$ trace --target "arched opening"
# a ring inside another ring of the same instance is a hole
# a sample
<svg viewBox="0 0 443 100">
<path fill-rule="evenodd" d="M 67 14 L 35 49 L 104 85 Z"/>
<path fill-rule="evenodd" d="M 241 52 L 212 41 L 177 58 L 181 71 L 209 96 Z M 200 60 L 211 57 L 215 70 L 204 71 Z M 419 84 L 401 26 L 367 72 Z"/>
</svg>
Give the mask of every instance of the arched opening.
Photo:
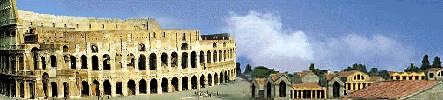
<svg viewBox="0 0 443 100">
<path fill-rule="evenodd" d="M 254 97 L 255 97 L 255 87 L 256 89 L 255 84 L 252 84 L 251 89 L 252 87 L 251 96 Z"/>
<path fill-rule="evenodd" d="M 168 79 L 166 78 L 162 78 L 161 84 L 162 90 L 162 92 L 168 92 Z"/>
<path fill-rule="evenodd" d="M 151 94 L 156 93 L 157 93 L 157 88 L 158 84 L 157 86 L 157 80 L 155 79 L 151 79 L 150 84 L 150 90 Z"/>
<path fill-rule="evenodd" d="M 182 77 L 182 90 L 188 90 L 188 77 Z"/>
<path fill-rule="evenodd" d="M 138 49 L 140 51 L 145 51 L 145 45 L 142 43 L 140 43 Z"/>
<path fill-rule="evenodd" d="M 339 91 L 340 88 L 340 84 L 338 82 L 334 82 L 333 85 L 333 96 L 334 98 L 338 98 L 340 95 L 339 96 L 340 90 Z"/>
<path fill-rule="evenodd" d="M 48 90 L 47 92 L 48 85 L 47 87 L 48 81 L 49 76 L 48 75 L 45 71 L 45 73 L 43 73 L 42 77 L 43 81 L 42 79 L 43 86 L 43 90 L 45 98 L 49 97 L 48 96 L 48 92 L 47 94 Z"/>
<path fill-rule="evenodd" d="M 134 69 L 135 67 L 134 68 L 135 60 L 135 56 L 131 53 L 127 55 L 127 63 L 128 61 L 127 68 L 129 68 Z"/>
<path fill-rule="evenodd" d="M 211 53 L 208 49 L 207 54 L 207 58 L 206 62 L 208 63 L 212 63 L 210 62 L 211 60 Z"/>
<path fill-rule="evenodd" d="M 223 52 L 223 60 L 226 61 L 227 55 L 227 53 L 225 49 Z"/>
<path fill-rule="evenodd" d="M 214 63 L 217 62 L 217 52 L 218 51 L 214 50 L 213 57 L 213 61 Z"/>
<path fill-rule="evenodd" d="M 191 68 L 196 68 L 196 61 L 197 63 L 196 53 L 197 52 L 193 51 L 191 53 Z"/>
<path fill-rule="evenodd" d="M 87 57 L 84 55 L 81 56 L 81 60 L 82 66 L 81 64 L 81 69 L 88 69 L 87 64 Z"/>
<path fill-rule="evenodd" d="M 212 86 L 212 78 L 211 74 L 208 74 L 208 85 L 211 86 Z"/>
<path fill-rule="evenodd" d="M 97 46 L 95 45 L 91 45 L 91 49 L 92 53 L 98 53 L 99 51 Z"/>
<path fill-rule="evenodd" d="M 24 93 L 25 89 L 24 86 L 24 82 L 20 82 L 19 84 L 20 92 L 19 90 L 20 94 L 20 97 L 24 98 Z"/>
<path fill-rule="evenodd" d="M 93 57 L 92 55 L 92 70 L 99 70 L 99 65 L 98 58 L 95 54 Z"/>
<path fill-rule="evenodd" d="M 219 55 L 218 58 L 219 56 L 218 62 L 220 62 L 224 59 L 222 57 L 223 53 L 220 49 L 219 51 Z"/>
<path fill-rule="evenodd" d="M 176 52 L 173 52 L 171 55 L 171 67 L 177 67 L 178 56 Z"/>
<path fill-rule="evenodd" d="M 139 70 L 146 70 L 146 57 L 142 54 L 141 54 L 138 61 L 138 66 Z"/>
<path fill-rule="evenodd" d="M 188 54 L 187 52 L 183 52 L 182 55 L 182 64 L 181 62 L 182 69 L 183 69 L 187 68 Z"/>
<path fill-rule="evenodd" d="M 188 44 L 186 43 L 182 43 L 181 50 L 188 50 Z"/>
<path fill-rule="evenodd" d="M 216 48 L 217 46 L 215 42 L 213 44 L 213 48 Z"/>
<path fill-rule="evenodd" d="M 197 77 L 195 76 L 194 75 L 191 79 L 191 88 L 193 89 L 197 89 Z"/>
<path fill-rule="evenodd" d="M 41 60 L 42 60 L 42 68 L 44 70 L 46 69 L 46 61 L 45 61 L 45 57 L 41 57 Z M 7 59 L 8 60 L 8 59 Z M 8 61 L 9 62 L 9 61 Z"/>
<path fill-rule="evenodd" d="M 224 82 L 228 82 L 228 71 L 225 71 L 224 74 L 225 74 L 224 77 Z"/>
<path fill-rule="evenodd" d="M 110 56 L 108 54 L 104 54 L 106 55 L 103 55 L 103 70 L 111 70 L 110 63 Z"/>
<path fill-rule="evenodd" d="M 279 96 L 282 97 L 286 97 L 286 83 L 283 81 L 281 81 L 279 85 Z"/>
<path fill-rule="evenodd" d="M 69 46 L 65 45 L 63 47 L 63 52 L 68 52 L 68 47 Z"/>
<path fill-rule="evenodd" d="M 38 48 L 34 47 L 31 49 L 33 59 L 33 63 L 34 67 L 35 70 L 39 69 L 38 66 L 38 52 L 37 54 Z"/>
<path fill-rule="evenodd" d="M 69 84 L 66 82 L 63 83 L 64 91 L 64 97 L 68 98 L 69 96 Z"/>
<path fill-rule="evenodd" d="M 136 87 L 135 82 L 134 80 L 129 80 L 127 85 L 128 89 L 128 95 L 135 95 L 135 85 Z"/>
<path fill-rule="evenodd" d="M 218 79 L 220 78 L 218 77 L 217 73 L 215 73 L 214 78 L 214 84 L 215 84 L 219 83 Z"/>
<path fill-rule="evenodd" d="M 222 83 L 224 83 L 223 77 L 224 79 L 224 73 L 222 72 L 220 72 L 219 82 Z"/>
<path fill-rule="evenodd" d="M 163 68 L 167 68 L 168 64 L 167 59 L 168 59 L 168 55 L 166 53 L 162 53 L 161 58 L 161 63 L 162 61 L 161 65 Z"/>
<path fill-rule="evenodd" d="M 205 79 L 204 75 L 201 75 L 200 80 L 200 87 L 205 88 Z"/>
<path fill-rule="evenodd" d="M 271 98 L 271 83 L 269 81 L 266 85 L 267 97 L 270 98 Z"/>
<path fill-rule="evenodd" d="M 117 82 L 116 85 L 116 94 L 123 95 L 122 92 L 122 82 Z"/>
<path fill-rule="evenodd" d="M 56 57 L 57 56 L 52 55 L 50 56 L 51 62 L 51 67 L 57 67 L 56 64 L 56 60 L 57 62 Z"/>
<path fill-rule="evenodd" d="M 92 86 L 91 87 L 93 91 L 92 90 L 92 95 L 95 96 L 100 96 L 99 84 L 101 84 L 96 80 L 94 80 Z"/>
<path fill-rule="evenodd" d="M 58 96 L 57 92 L 58 94 L 57 88 L 57 84 L 55 82 L 51 82 L 52 93 L 52 97 L 56 97 Z"/>
<path fill-rule="evenodd" d="M 173 85 L 172 89 L 173 88 L 172 90 L 177 91 L 179 91 L 178 84 L 178 78 L 177 77 L 173 77 L 171 81 L 172 86 Z"/>
<path fill-rule="evenodd" d="M 204 56 L 204 52 L 202 51 L 200 51 L 200 57 L 199 55 L 200 59 L 200 63 L 204 63 L 205 61 Z"/>
<path fill-rule="evenodd" d="M 150 70 L 156 70 L 157 60 L 156 62 L 157 57 L 156 59 L 156 54 L 155 53 L 151 53 L 149 57 Z"/>
<path fill-rule="evenodd" d="M 30 83 L 29 84 L 30 98 L 30 99 L 34 99 L 35 97 L 34 87 L 34 83 L 32 82 Z"/>
<path fill-rule="evenodd" d="M 106 80 L 103 82 L 103 86 L 105 95 L 111 95 L 111 85 L 109 81 L 110 80 Z"/>
<path fill-rule="evenodd" d="M 84 97 L 89 96 L 89 86 L 87 82 L 86 81 L 82 81 L 82 88 L 81 93 L 83 98 Z"/>
<path fill-rule="evenodd" d="M 76 57 L 74 56 L 70 56 L 71 65 L 71 69 L 76 69 Z"/>
<path fill-rule="evenodd" d="M 142 78 L 139 82 L 139 92 L 142 94 L 146 94 L 147 93 L 146 89 L 147 89 L 146 85 L 146 81 L 143 79 Z"/>
</svg>

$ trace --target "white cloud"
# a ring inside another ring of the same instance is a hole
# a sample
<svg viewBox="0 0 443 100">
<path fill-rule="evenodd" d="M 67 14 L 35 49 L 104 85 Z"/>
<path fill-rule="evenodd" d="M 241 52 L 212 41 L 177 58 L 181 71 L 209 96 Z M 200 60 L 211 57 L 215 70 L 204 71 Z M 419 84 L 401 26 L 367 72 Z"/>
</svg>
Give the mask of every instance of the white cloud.
<svg viewBox="0 0 443 100">
<path fill-rule="evenodd" d="M 378 67 L 389 70 L 399 70 L 403 69 L 411 62 L 411 58 L 413 53 L 412 49 L 404 46 L 395 40 L 381 35 L 372 35 L 369 37 L 361 35 L 350 34 L 343 37 L 333 38 L 327 38 L 323 41 L 318 41 L 316 36 L 311 37 L 307 37 L 305 33 L 301 31 L 297 31 L 292 33 L 283 33 L 288 31 L 281 28 L 282 24 L 279 16 L 271 13 L 260 13 L 251 10 L 247 15 L 239 16 L 233 12 L 227 20 L 228 25 L 225 29 L 235 37 L 237 46 L 237 56 L 241 56 L 247 58 L 253 66 L 261 65 L 283 71 L 293 71 L 307 70 L 310 63 L 314 62 L 318 68 L 323 69 L 341 70 L 354 63 L 361 63 L 366 64 L 370 67 Z"/>
</svg>

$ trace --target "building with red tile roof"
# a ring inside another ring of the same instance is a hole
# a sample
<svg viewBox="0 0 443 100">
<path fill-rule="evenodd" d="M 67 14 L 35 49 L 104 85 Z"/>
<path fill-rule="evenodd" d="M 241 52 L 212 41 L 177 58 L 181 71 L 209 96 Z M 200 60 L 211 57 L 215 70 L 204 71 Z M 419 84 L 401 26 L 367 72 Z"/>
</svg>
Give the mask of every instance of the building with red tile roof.
<svg viewBox="0 0 443 100">
<path fill-rule="evenodd" d="M 352 92 L 354 93 L 349 93 L 346 97 L 353 98 L 357 98 L 376 99 L 398 99 L 411 97 L 420 93 L 425 90 L 430 89 L 437 85 L 441 84 L 441 83 L 437 81 L 423 80 L 405 80 L 401 81 L 385 81 L 376 83 L 369 86 L 363 89 Z"/>
</svg>

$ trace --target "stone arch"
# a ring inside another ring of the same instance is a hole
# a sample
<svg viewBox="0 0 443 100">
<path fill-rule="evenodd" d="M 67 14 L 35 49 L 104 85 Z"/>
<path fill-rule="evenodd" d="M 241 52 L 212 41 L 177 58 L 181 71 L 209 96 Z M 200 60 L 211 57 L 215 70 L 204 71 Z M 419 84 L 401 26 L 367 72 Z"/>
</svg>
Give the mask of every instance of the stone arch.
<svg viewBox="0 0 443 100">
<path fill-rule="evenodd" d="M 87 82 L 86 81 L 82 81 L 82 88 L 81 93 L 83 98 L 84 97 L 89 96 L 89 86 Z"/>
<path fill-rule="evenodd" d="M 162 78 L 161 84 L 162 90 L 162 92 L 168 92 L 168 87 L 169 89 L 168 84 L 168 79 L 166 78 Z"/>
<path fill-rule="evenodd" d="M 179 84 L 178 79 L 177 77 L 173 77 L 171 81 L 171 83 L 173 87 L 172 86 L 173 89 L 171 90 L 175 91 L 179 91 L 178 82 Z"/>
<path fill-rule="evenodd" d="M 162 53 L 161 56 L 161 65 L 163 68 L 167 68 L 168 64 L 167 58 L 168 60 L 168 55 L 166 53 Z"/>
<path fill-rule="evenodd" d="M 20 94 L 19 92 L 20 97 L 24 98 L 24 90 L 25 92 L 24 86 L 24 82 L 19 82 L 19 87 L 20 91 L 19 89 Z"/>
<path fill-rule="evenodd" d="M 34 47 L 31 49 L 33 60 L 34 69 L 39 69 L 38 66 L 38 52 L 37 54 L 38 48 L 36 47 Z"/>
<path fill-rule="evenodd" d="M 151 53 L 149 57 L 150 70 L 156 70 L 157 65 L 157 61 L 156 54 L 155 53 Z"/>
<path fill-rule="evenodd" d="M 214 84 L 215 84 L 219 83 L 218 78 L 219 80 L 218 74 L 216 72 L 214 75 Z"/>
<path fill-rule="evenodd" d="M 92 95 L 95 96 L 100 96 L 100 88 L 99 90 L 100 83 L 96 80 L 94 80 L 91 86 L 92 90 L 91 88 L 92 92 Z"/>
<path fill-rule="evenodd" d="M 338 82 L 334 82 L 333 85 L 333 97 L 336 98 L 340 97 L 340 84 Z"/>
<path fill-rule="evenodd" d="M 194 75 L 191 79 L 191 88 L 193 89 L 197 89 L 198 84 L 197 81 L 197 77 L 195 76 Z"/>
<path fill-rule="evenodd" d="M 110 56 L 108 54 L 104 54 L 103 57 L 103 70 L 111 70 L 110 61 Z"/>
<path fill-rule="evenodd" d="M 52 97 L 58 97 L 58 92 L 57 89 L 58 91 L 57 86 L 56 82 L 51 82 L 52 93 Z"/>
<path fill-rule="evenodd" d="M 227 54 L 226 50 L 222 51 L 224 52 L 223 55 L 223 60 L 226 61 L 227 55 Z"/>
<path fill-rule="evenodd" d="M 266 89 L 267 97 L 270 98 L 271 98 L 272 94 L 271 96 L 272 91 L 271 93 L 272 90 L 270 89 L 272 89 L 271 84 L 272 83 L 268 82 L 266 84 Z"/>
<path fill-rule="evenodd" d="M 57 63 L 56 56 L 52 55 L 50 56 L 51 62 L 51 67 L 57 67 Z"/>
<path fill-rule="evenodd" d="M 286 97 L 286 83 L 283 81 L 282 80 L 279 84 L 279 96 L 282 97 Z"/>
<path fill-rule="evenodd" d="M 254 83 L 252 83 L 251 88 L 252 89 L 251 94 L 252 97 L 255 97 L 255 88 L 256 88 Z"/>
<path fill-rule="evenodd" d="M 191 54 L 191 68 L 196 68 L 197 67 L 196 62 L 197 64 L 197 56 L 195 51 L 192 51 Z"/>
<path fill-rule="evenodd" d="M 76 69 L 76 57 L 74 56 L 70 56 L 71 65 L 71 69 Z"/>
<path fill-rule="evenodd" d="M 214 50 L 213 57 L 213 61 L 214 63 L 217 62 L 217 52 L 218 51 Z"/>
<path fill-rule="evenodd" d="M 68 52 L 68 50 L 69 50 L 67 45 L 64 45 L 63 48 L 63 52 Z"/>
<path fill-rule="evenodd" d="M 146 57 L 142 54 L 141 54 L 138 61 L 138 69 L 141 70 L 146 70 Z"/>
<path fill-rule="evenodd" d="M 219 50 L 219 57 L 218 55 L 219 59 L 218 57 L 218 62 L 220 62 L 224 59 L 222 57 L 223 53 L 222 50 Z"/>
<path fill-rule="evenodd" d="M 82 65 L 81 63 L 81 69 L 88 69 L 87 64 L 87 57 L 84 55 L 82 55 L 81 57 L 81 61 Z"/>
<path fill-rule="evenodd" d="M 95 55 L 93 55 L 92 58 L 92 70 L 99 70 L 99 64 L 98 57 Z"/>
<path fill-rule="evenodd" d="M 158 83 L 157 85 L 157 81 L 154 77 L 154 79 L 151 79 L 150 84 L 150 92 L 151 94 L 156 93 L 157 93 L 158 89 L 157 91 Z"/>
<path fill-rule="evenodd" d="M 176 52 L 172 52 L 171 57 L 171 67 L 177 67 L 178 56 Z"/>
<path fill-rule="evenodd" d="M 221 73 L 220 71 L 219 82 L 220 83 L 224 83 L 224 80 L 223 79 L 225 75 L 224 76 L 223 70 Z"/>
<path fill-rule="evenodd" d="M 122 92 L 123 94 L 122 89 L 122 85 L 123 87 L 121 80 L 120 82 L 116 82 L 116 94 L 123 95 Z"/>
<path fill-rule="evenodd" d="M 200 82 L 200 87 L 205 88 L 205 79 L 204 75 L 201 75 L 200 80 L 199 78 Z"/>
<path fill-rule="evenodd" d="M 127 62 L 127 68 L 131 68 L 134 69 L 135 68 L 134 63 L 135 65 L 135 56 L 131 53 L 127 55 L 127 60 L 128 64 Z"/>
<path fill-rule="evenodd" d="M 135 82 L 134 80 L 129 80 L 127 84 L 128 90 L 128 95 L 135 95 L 136 90 L 135 92 L 135 85 L 136 87 Z"/>
<path fill-rule="evenodd" d="M 208 74 L 208 85 L 211 86 L 212 86 L 212 78 L 211 74 Z"/>
<path fill-rule="evenodd" d="M 103 82 L 104 94 L 107 95 L 111 95 L 111 87 L 112 87 L 110 82 L 108 81 L 110 80 L 106 80 Z"/>
<path fill-rule="evenodd" d="M 64 90 L 63 93 L 64 91 L 63 95 L 64 93 L 64 97 L 69 97 L 69 84 L 67 82 L 63 82 L 63 86 Z"/>
<path fill-rule="evenodd" d="M 182 55 L 182 64 L 181 62 L 182 69 L 183 69 L 187 68 L 188 62 L 187 64 L 188 58 L 188 53 L 187 52 L 183 52 Z"/>
<path fill-rule="evenodd" d="M 207 58 L 206 63 L 210 63 L 211 61 L 211 53 L 209 49 L 207 52 Z"/>
<path fill-rule="evenodd" d="M 200 57 L 199 55 L 200 61 L 199 63 L 204 63 L 205 61 L 204 56 L 204 52 L 202 51 L 200 51 Z"/>
<path fill-rule="evenodd" d="M 146 89 L 147 89 L 146 85 L 146 81 L 143 79 L 142 78 L 139 82 L 139 92 L 142 94 L 146 94 L 147 93 Z"/>
<path fill-rule="evenodd" d="M 229 79 L 227 78 L 229 78 L 228 73 L 228 71 L 224 71 L 224 82 L 228 82 Z"/>
<path fill-rule="evenodd" d="M 188 77 L 182 77 L 182 90 L 188 90 Z"/>
<path fill-rule="evenodd" d="M 46 62 L 45 57 L 41 57 L 42 63 L 42 69 L 45 70 L 46 68 Z"/>
</svg>

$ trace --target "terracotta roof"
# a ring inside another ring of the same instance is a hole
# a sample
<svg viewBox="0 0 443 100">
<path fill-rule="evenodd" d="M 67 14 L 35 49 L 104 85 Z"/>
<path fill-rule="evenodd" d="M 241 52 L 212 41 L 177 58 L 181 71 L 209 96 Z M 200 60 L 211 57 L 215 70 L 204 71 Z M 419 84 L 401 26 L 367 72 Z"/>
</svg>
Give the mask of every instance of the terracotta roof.
<svg viewBox="0 0 443 100">
<path fill-rule="evenodd" d="M 335 75 L 334 73 L 327 73 L 326 75 L 325 73 L 326 80 L 328 80 L 332 79 Z"/>
<path fill-rule="evenodd" d="M 293 85 L 292 83 L 292 88 L 295 88 L 297 90 L 315 90 L 320 89 L 324 89 L 326 88 L 322 87 L 316 83 L 297 83 L 299 84 L 294 83 Z"/>
<path fill-rule="evenodd" d="M 425 70 L 427 71 L 437 71 L 441 69 L 442 68 L 431 68 L 429 69 Z"/>
<path fill-rule="evenodd" d="M 404 80 L 402 81 L 387 81 L 375 83 L 361 90 L 358 90 L 354 92 L 347 95 L 347 97 L 370 98 L 398 98 L 407 96 L 412 94 L 429 88 L 439 83 L 437 82 L 439 81 L 418 80 Z"/>
<path fill-rule="evenodd" d="M 267 79 L 264 78 L 256 78 L 253 80 L 257 82 L 257 84 L 265 84 L 265 80 Z"/>
<path fill-rule="evenodd" d="M 303 77 L 308 74 L 313 72 L 310 71 L 303 71 L 301 72 L 295 73 L 301 77 Z"/>
<path fill-rule="evenodd" d="M 272 80 L 275 80 L 285 74 L 283 73 L 275 73 L 277 74 L 272 74 L 270 75 Z"/>
<path fill-rule="evenodd" d="M 341 77 L 347 77 L 354 74 L 355 73 L 360 71 L 357 70 L 351 70 L 347 71 L 342 71 L 337 74 Z"/>
</svg>

